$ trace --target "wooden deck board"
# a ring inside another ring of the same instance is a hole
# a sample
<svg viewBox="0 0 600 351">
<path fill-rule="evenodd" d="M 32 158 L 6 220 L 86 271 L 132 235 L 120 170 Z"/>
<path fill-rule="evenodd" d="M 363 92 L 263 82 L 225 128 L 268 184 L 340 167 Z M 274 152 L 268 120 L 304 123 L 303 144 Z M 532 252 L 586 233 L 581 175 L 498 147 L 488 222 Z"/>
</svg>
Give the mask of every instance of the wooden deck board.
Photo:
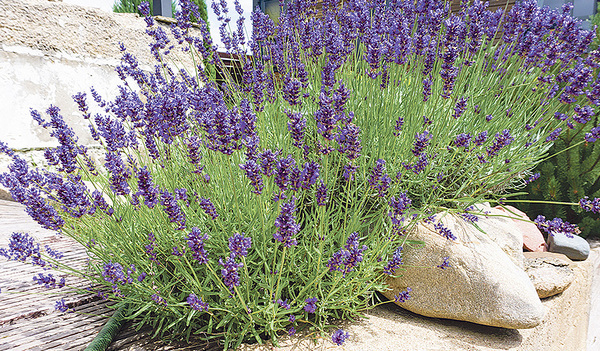
<svg viewBox="0 0 600 351">
<path fill-rule="evenodd" d="M 94 338 L 105 323 L 107 319 L 114 311 L 107 306 L 107 302 L 98 299 L 92 294 L 77 294 L 74 289 L 83 289 L 90 284 L 81 279 L 52 271 L 45 271 L 39 267 L 0 258 L 0 303 L 3 307 L 0 311 L 0 351 L 39 350 L 81 350 Z M 65 256 L 60 260 L 71 266 L 84 267 L 88 257 L 84 248 L 73 240 L 42 228 L 27 215 L 22 205 L 12 202 L 0 200 L 0 247 L 7 247 L 12 232 L 27 232 L 42 246 L 49 245 L 52 249 L 62 252 Z M 60 289 L 46 289 L 33 281 L 33 277 L 39 273 L 51 273 L 56 277 L 66 276 L 67 287 Z M 63 298 L 70 306 L 74 306 L 76 313 L 61 313 L 54 310 L 55 301 Z"/>
</svg>

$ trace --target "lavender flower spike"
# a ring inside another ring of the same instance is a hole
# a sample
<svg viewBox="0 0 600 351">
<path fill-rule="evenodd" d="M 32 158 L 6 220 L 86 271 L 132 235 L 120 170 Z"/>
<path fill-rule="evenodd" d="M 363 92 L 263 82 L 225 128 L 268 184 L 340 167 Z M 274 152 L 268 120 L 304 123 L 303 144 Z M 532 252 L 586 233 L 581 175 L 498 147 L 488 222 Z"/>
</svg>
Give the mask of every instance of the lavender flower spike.
<svg viewBox="0 0 600 351">
<path fill-rule="evenodd" d="M 231 253 L 234 257 L 243 256 L 248 256 L 248 250 L 251 246 L 252 241 L 250 237 L 245 237 L 243 233 L 237 233 L 229 238 L 229 248 Z"/>
<path fill-rule="evenodd" d="M 235 287 L 240 285 L 240 280 L 238 270 L 244 265 L 241 263 L 236 263 L 233 257 L 229 256 L 224 262 L 222 258 L 219 259 L 219 264 L 224 267 L 221 271 L 223 279 L 223 283 L 229 288 L 230 292 L 234 292 Z"/>
<path fill-rule="evenodd" d="M 318 300 L 317 297 L 312 297 L 314 298 L 307 298 L 305 301 L 306 305 L 304 306 L 304 310 L 309 313 L 315 313 L 316 311 L 316 304 Z"/>
<path fill-rule="evenodd" d="M 327 187 L 323 180 L 320 180 L 320 183 L 316 190 L 316 197 L 317 203 L 319 206 L 323 206 L 326 204 L 328 195 Z"/>
<path fill-rule="evenodd" d="M 332 341 L 339 346 L 341 346 L 349 336 L 349 333 L 345 332 L 341 329 L 339 329 L 333 333 L 332 336 Z"/>
<path fill-rule="evenodd" d="M 330 271 L 339 271 L 343 273 L 343 276 L 352 271 L 363 259 L 363 253 L 368 247 L 365 245 L 359 248 L 359 237 L 357 232 L 354 232 L 348 237 L 345 249 L 341 249 L 333 255 L 333 257 L 328 261 L 327 265 Z"/>
<path fill-rule="evenodd" d="M 208 303 L 203 302 L 202 298 L 197 297 L 194 293 L 190 293 L 186 301 L 190 306 L 193 309 L 197 311 L 208 311 Z"/>
<path fill-rule="evenodd" d="M 208 234 L 202 234 L 199 228 L 193 227 L 191 232 L 188 235 L 187 239 L 189 248 L 192 253 L 192 257 L 197 260 L 201 264 L 208 262 L 208 254 L 204 247 L 204 241 L 208 239 Z"/>
<path fill-rule="evenodd" d="M 296 197 L 293 197 L 289 202 L 285 203 L 281 206 L 281 212 L 275 221 L 275 225 L 278 229 L 273 235 L 276 240 L 284 244 L 285 247 L 289 247 L 297 245 L 297 240 L 293 237 L 300 231 L 300 225 L 296 222 L 296 218 L 294 214 L 296 210 L 295 205 Z"/>
<path fill-rule="evenodd" d="M 579 204 L 581 208 L 588 212 L 590 211 L 594 213 L 600 213 L 600 198 L 594 198 L 594 201 L 590 200 L 586 195 L 584 198 L 580 199 Z"/>
<path fill-rule="evenodd" d="M 200 201 L 200 207 L 204 210 L 206 214 L 210 216 L 213 220 L 217 218 L 218 216 L 216 209 L 214 205 L 210 200 L 210 199 L 205 198 L 201 198 Z"/>
<path fill-rule="evenodd" d="M 410 296 L 409 293 L 413 290 L 409 287 L 404 291 L 402 291 L 398 293 L 398 294 L 394 296 L 395 300 L 395 302 L 401 302 L 399 303 L 406 302 L 409 298 L 410 300 Z"/>
<path fill-rule="evenodd" d="M 397 269 L 403 264 L 401 255 L 403 247 L 399 246 L 395 251 L 393 255 L 391 260 L 387 263 L 383 270 L 384 273 L 390 275 L 394 274 L 396 270 Z"/>
<path fill-rule="evenodd" d="M 62 300 L 57 300 L 55 304 L 55 310 L 57 310 L 61 312 L 67 312 L 69 308 L 64 299 L 60 299 Z"/>
</svg>

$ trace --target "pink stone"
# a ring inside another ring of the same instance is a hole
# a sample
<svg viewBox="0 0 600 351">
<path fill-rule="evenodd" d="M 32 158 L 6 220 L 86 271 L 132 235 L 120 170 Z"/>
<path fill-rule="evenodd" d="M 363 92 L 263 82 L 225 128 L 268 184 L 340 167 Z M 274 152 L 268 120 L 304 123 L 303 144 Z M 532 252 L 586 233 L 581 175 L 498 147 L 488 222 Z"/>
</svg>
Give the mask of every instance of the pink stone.
<svg viewBox="0 0 600 351">
<path fill-rule="evenodd" d="M 544 238 L 541 232 L 525 213 L 508 204 L 503 207 L 501 206 L 496 206 L 495 208 L 503 211 L 510 216 L 524 219 L 525 221 L 513 218 L 515 225 L 523 234 L 523 248 L 528 251 L 537 252 L 543 252 L 547 251 L 547 246 Z"/>
</svg>

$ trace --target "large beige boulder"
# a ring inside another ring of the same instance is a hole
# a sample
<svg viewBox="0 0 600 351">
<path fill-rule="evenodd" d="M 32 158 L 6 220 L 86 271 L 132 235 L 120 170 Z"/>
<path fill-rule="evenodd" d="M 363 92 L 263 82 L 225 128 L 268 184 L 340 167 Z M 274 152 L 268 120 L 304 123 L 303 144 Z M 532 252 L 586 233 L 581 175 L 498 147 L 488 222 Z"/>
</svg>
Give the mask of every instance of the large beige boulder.
<svg viewBox="0 0 600 351">
<path fill-rule="evenodd" d="M 512 219 L 507 217 L 507 213 L 498 209 L 489 207 L 479 204 L 478 208 L 481 212 L 475 224 L 479 228 L 508 255 L 517 266 L 523 268 L 523 235 L 519 227 L 517 227 Z"/>
<path fill-rule="evenodd" d="M 544 316 L 545 310 L 532 283 L 526 273 L 490 237 L 489 233 L 483 233 L 470 223 L 451 215 L 447 215 L 441 218 L 441 222 L 456 236 L 457 240 L 448 240 L 435 231 L 433 224 L 419 224 L 409 235 L 409 239 L 422 241 L 426 244 L 418 247 L 404 246 L 403 259 L 406 270 L 395 272 L 398 276 L 387 279 L 391 289 L 382 293 L 392 301 L 395 295 L 409 287 L 411 298 L 404 302 L 396 303 L 406 309 L 423 316 L 461 320 L 486 325 L 513 329 L 532 328 L 540 324 Z M 449 268 L 442 269 L 437 267 L 443 262 L 444 257 L 448 257 Z M 493 226 L 493 220 L 488 218 L 489 226 Z M 438 214 L 436 223 L 440 218 Z"/>
</svg>

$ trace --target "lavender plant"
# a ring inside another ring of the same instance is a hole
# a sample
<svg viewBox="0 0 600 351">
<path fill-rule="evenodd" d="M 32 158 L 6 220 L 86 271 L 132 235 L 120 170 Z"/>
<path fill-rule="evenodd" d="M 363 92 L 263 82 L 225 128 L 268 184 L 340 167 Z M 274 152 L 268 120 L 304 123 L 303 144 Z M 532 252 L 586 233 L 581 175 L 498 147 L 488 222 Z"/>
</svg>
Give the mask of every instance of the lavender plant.
<svg viewBox="0 0 600 351">
<path fill-rule="evenodd" d="M 424 0 L 412 1 L 324 1 L 321 16 L 317 16 L 310 0 L 287 1 L 277 23 L 258 11 L 252 13 L 253 31 L 247 39 L 241 21 L 231 26 L 225 1 L 211 3 L 222 23 L 220 34 L 227 51 L 240 59 L 244 71 L 240 80 L 223 65 L 204 23 L 198 23 L 203 37 L 191 35 L 189 17 L 200 18 L 194 5 L 184 1 L 170 40 L 163 29 L 146 16 L 147 31 L 155 40 L 150 49 L 158 61 L 154 72 L 143 71 L 135 58 L 125 50 L 117 71 L 124 81 L 118 96 L 109 102 L 92 90 L 92 99 L 105 111 L 92 117 L 85 92 L 74 96 L 95 140 L 105 148 L 103 165 L 95 163 L 53 105 L 45 116 L 34 110 L 31 116 L 57 139 L 60 146 L 46 151 L 48 169 L 33 169 L 4 143 L 0 150 L 14 158 L 9 172 L 1 175 L 0 181 L 40 225 L 75 239 L 88 248 L 90 263 L 87 271 L 70 271 L 104 287 L 98 294 L 130 305 L 130 317 L 153 326 L 157 335 L 167 332 L 210 339 L 221 338 L 226 349 L 252 339 L 259 342 L 302 327 L 310 331 L 324 331 L 334 318 L 354 318 L 372 306 L 373 291 L 385 289 L 385 275 L 402 274 L 402 246 L 411 244 L 410 229 L 440 210 L 472 219 L 474 203 L 496 200 L 522 185 L 562 130 L 590 120 L 600 96 L 592 70 L 600 64 L 599 52 L 582 55 L 595 33 L 581 30 L 566 5 L 562 12 L 538 7 L 532 0 L 520 3 L 507 12 L 489 12 L 483 2 L 463 3 L 459 14 L 450 14 L 448 2 Z M 47 261 L 60 270 L 70 270 L 54 257 L 49 257 L 20 233 L 13 246 L 1 253 L 10 259 Z M 186 69 L 170 63 L 168 54 L 179 46 L 200 64 Z M 550 230 L 571 227 L 539 218 L 539 226 Z M 341 345 L 349 334 L 337 329 L 331 340 Z M 586 199 L 581 206 L 597 213 L 599 201 Z M 451 241 L 455 236 L 439 222 L 435 229 Z M 217 69 L 228 79 L 221 85 L 214 80 Z M 398 302 L 407 301 L 410 288 L 398 295 Z M 41 283 L 55 287 L 54 280 L 38 277 Z M 447 269 L 447 258 L 436 267 Z M 139 9 L 148 15 L 146 2 Z"/>
</svg>

